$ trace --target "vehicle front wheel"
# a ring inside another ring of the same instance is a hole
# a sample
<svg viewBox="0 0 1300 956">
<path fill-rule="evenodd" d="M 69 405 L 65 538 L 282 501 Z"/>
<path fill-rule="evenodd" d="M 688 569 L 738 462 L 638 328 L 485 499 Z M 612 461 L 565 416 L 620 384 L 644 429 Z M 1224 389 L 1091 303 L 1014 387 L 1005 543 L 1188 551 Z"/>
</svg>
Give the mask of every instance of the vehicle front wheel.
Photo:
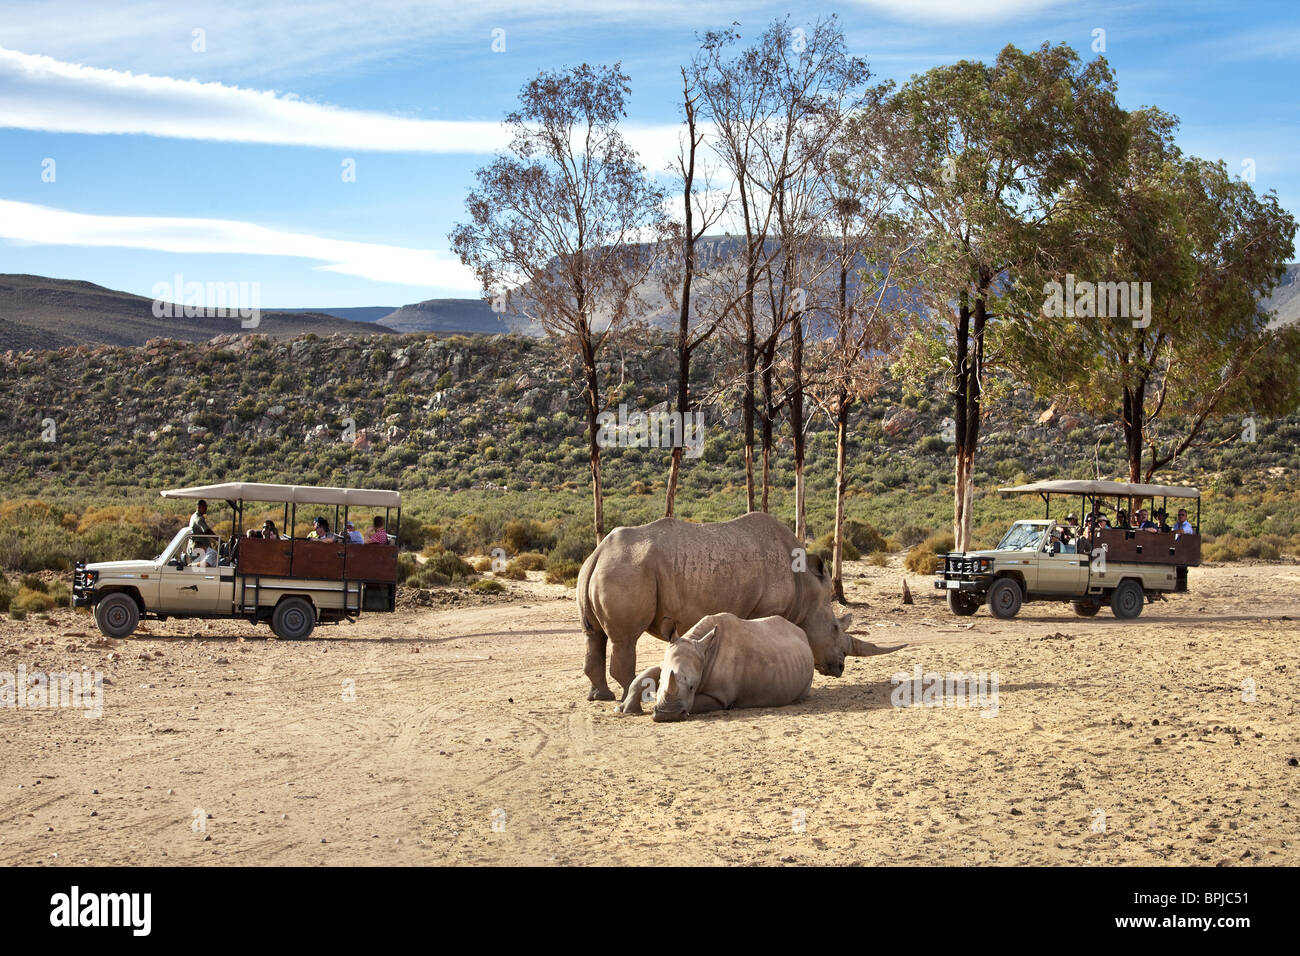
<svg viewBox="0 0 1300 956">
<path fill-rule="evenodd" d="M 1023 599 L 1023 593 L 1017 581 L 1011 578 L 998 578 L 989 589 L 986 602 L 990 612 L 993 616 L 1003 619 L 1013 618 L 1019 612 Z"/>
<path fill-rule="evenodd" d="M 131 595 L 119 591 L 105 596 L 95 605 L 94 618 L 99 630 L 107 637 L 118 639 L 126 638 L 133 632 L 138 624 L 140 614 L 139 607 Z"/>
<path fill-rule="evenodd" d="M 1101 606 L 1098 602 L 1076 600 L 1071 603 L 1075 614 L 1082 617 L 1094 617 L 1099 611 Z"/>
<path fill-rule="evenodd" d="M 958 590 L 948 590 L 947 595 L 948 606 L 954 615 L 961 616 L 970 616 L 976 612 L 979 606 L 979 601 L 974 595 Z"/>
<path fill-rule="evenodd" d="M 278 604 L 273 614 L 271 623 L 272 629 L 278 638 L 285 640 L 303 640 L 312 633 L 315 625 L 315 609 L 309 601 L 300 597 L 287 597 Z"/>
<path fill-rule="evenodd" d="M 1112 610 L 1116 618 L 1129 619 L 1137 618 L 1141 614 L 1145 601 L 1145 597 L 1142 587 L 1135 581 L 1130 579 L 1122 582 L 1113 592 L 1111 602 Z"/>
</svg>

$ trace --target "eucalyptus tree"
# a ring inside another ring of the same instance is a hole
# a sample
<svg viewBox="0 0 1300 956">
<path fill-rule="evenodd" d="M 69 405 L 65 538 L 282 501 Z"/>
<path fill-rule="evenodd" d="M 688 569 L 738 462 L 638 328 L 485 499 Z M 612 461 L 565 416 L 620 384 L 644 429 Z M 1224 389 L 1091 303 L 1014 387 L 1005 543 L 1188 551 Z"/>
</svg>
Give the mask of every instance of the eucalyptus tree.
<svg viewBox="0 0 1300 956">
<path fill-rule="evenodd" d="M 512 135 L 508 149 L 476 172 L 477 185 L 466 199 L 468 219 L 449 234 L 453 249 L 474 270 L 486 294 L 509 305 L 581 361 L 596 539 L 605 534 L 601 472 L 599 356 L 642 306 L 637 290 L 654 267 L 666 223 L 663 191 L 653 183 L 618 129 L 630 92 L 629 79 L 616 62 L 612 67 L 584 65 L 560 71 L 542 71 L 521 88 L 518 107 L 504 119 Z"/>
</svg>

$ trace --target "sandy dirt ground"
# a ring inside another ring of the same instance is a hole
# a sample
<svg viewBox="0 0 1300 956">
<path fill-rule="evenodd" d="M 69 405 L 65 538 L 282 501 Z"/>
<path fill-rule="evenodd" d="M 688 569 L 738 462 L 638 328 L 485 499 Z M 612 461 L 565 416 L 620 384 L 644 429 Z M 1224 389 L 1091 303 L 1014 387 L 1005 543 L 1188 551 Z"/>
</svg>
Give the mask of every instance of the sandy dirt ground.
<svg viewBox="0 0 1300 956">
<path fill-rule="evenodd" d="M 927 577 L 908 577 L 916 604 L 902 605 L 897 560 L 891 568 L 850 565 L 849 597 L 874 641 L 910 645 L 892 656 L 850 660 L 842 679 L 816 676 L 809 699 L 784 709 L 727 711 L 664 725 L 586 700 L 583 647 L 571 590 L 529 580 L 490 604 L 470 597 L 321 629 L 305 643 L 270 641 L 268 629 L 234 622 L 152 621 L 126 642 L 102 640 L 85 613 L 56 611 L 50 621 L 0 622 L 0 671 L 101 670 L 105 678 L 102 716 L 94 720 L 72 709 L 0 708 L 0 863 L 10 865 L 145 864 L 1116 864 L 1271 865 L 1300 863 L 1300 566 L 1233 566 L 1192 570 L 1192 592 L 1146 608 L 1137 622 L 1076 618 L 1066 605 L 1028 604 L 1015 621 L 951 617 Z M 998 710 L 891 705 L 891 674 L 935 671 L 998 672 Z M 664 644 L 643 636 L 637 665 L 659 661 Z"/>
</svg>

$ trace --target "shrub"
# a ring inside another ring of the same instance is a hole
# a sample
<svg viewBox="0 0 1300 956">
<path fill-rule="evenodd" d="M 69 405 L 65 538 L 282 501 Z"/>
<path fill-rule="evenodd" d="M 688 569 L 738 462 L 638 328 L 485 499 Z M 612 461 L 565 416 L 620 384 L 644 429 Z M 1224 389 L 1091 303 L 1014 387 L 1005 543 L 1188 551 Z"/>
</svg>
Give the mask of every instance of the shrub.
<svg viewBox="0 0 1300 956">
<path fill-rule="evenodd" d="M 13 621 L 24 621 L 26 618 L 26 612 L 13 607 L 10 611 L 10 616 Z"/>
<path fill-rule="evenodd" d="M 575 586 L 581 567 L 581 563 L 576 561 L 553 561 L 548 561 L 545 579 L 547 583 L 556 584 L 564 584 L 568 586 Z"/>
<path fill-rule="evenodd" d="M 815 540 L 811 551 L 828 563 L 833 560 L 833 532 L 829 532 Z M 860 553 L 846 534 L 843 543 L 843 559 L 851 561 L 860 559 Z"/>
<path fill-rule="evenodd" d="M 886 550 L 886 540 L 883 534 L 873 526 L 866 522 L 855 519 L 847 519 L 844 523 L 843 530 L 846 541 L 851 541 L 854 547 L 859 553 L 868 554 L 872 552 Z"/>
<path fill-rule="evenodd" d="M 50 585 L 47 593 L 53 601 L 56 607 L 67 607 L 71 606 L 71 589 L 62 581 L 55 581 Z"/>
<path fill-rule="evenodd" d="M 542 570 L 546 566 L 547 560 L 545 555 L 535 552 L 524 552 L 519 554 L 512 560 L 511 565 L 526 571 Z"/>
<path fill-rule="evenodd" d="M 48 589 L 45 581 L 35 574 L 23 574 L 20 578 L 21 586 L 31 590 L 43 593 L 48 593 Z"/>
<path fill-rule="evenodd" d="M 474 570 L 479 573 L 483 573 L 491 570 L 492 566 L 492 558 L 486 556 L 482 556 L 475 559 L 472 563 Z"/>
<path fill-rule="evenodd" d="M 505 524 L 502 537 L 506 549 L 513 554 L 530 551 L 549 550 L 556 546 L 556 534 L 550 527 L 532 519 L 510 520 Z"/>
<path fill-rule="evenodd" d="M 428 588 L 450 584 L 450 578 L 433 568 L 426 566 L 405 578 L 404 586 L 415 588 Z"/>
<path fill-rule="evenodd" d="M 552 551 L 551 558 L 567 562 L 576 562 L 580 565 L 595 548 L 596 544 L 594 528 L 583 519 L 576 519 L 566 525 L 560 534 Z"/>
<path fill-rule="evenodd" d="M 506 590 L 505 586 L 495 579 L 482 579 L 474 582 L 470 585 L 470 589 L 477 592 L 492 593 L 500 593 Z"/>
<path fill-rule="evenodd" d="M 22 586 L 11 602 L 11 610 L 17 610 L 24 613 L 37 613 L 51 610 L 54 606 L 54 602 L 48 594 Z"/>
<path fill-rule="evenodd" d="M 494 578 L 510 580 L 526 580 L 527 575 L 523 569 L 519 568 L 512 562 L 500 571 L 495 572 Z"/>
<path fill-rule="evenodd" d="M 940 564 L 940 559 L 936 553 L 918 548 L 913 548 L 904 559 L 904 567 L 910 572 L 916 574 L 932 574 L 937 570 Z"/>
<path fill-rule="evenodd" d="M 871 552 L 867 559 L 868 564 L 877 567 L 885 567 L 888 563 L 888 552 L 881 550 Z"/>
<path fill-rule="evenodd" d="M 12 585 L 4 575 L 0 574 L 0 613 L 6 612 L 10 609 L 10 605 L 15 593 Z"/>
<path fill-rule="evenodd" d="M 424 568 L 431 569 L 453 581 L 462 580 L 473 576 L 476 570 L 457 555 L 449 551 L 444 551 L 427 561 Z"/>
</svg>

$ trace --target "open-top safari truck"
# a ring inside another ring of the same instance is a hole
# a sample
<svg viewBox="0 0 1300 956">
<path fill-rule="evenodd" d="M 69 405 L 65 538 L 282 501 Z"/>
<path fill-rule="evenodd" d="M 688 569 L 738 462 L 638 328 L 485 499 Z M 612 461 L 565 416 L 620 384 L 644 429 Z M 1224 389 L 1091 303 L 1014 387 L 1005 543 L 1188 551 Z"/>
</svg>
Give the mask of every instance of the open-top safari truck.
<svg viewBox="0 0 1300 956">
<path fill-rule="evenodd" d="M 1114 481 L 1062 480 L 1037 482 L 998 490 L 1005 493 L 1041 495 L 1045 505 L 1044 519 L 1015 521 L 995 549 L 945 555 L 934 587 L 945 590 L 949 607 L 956 615 L 971 615 L 984 603 L 996 618 L 1013 618 L 1026 600 L 1070 601 L 1076 614 L 1090 618 L 1108 603 L 1117 618 L 1137 618 L 1148 601 L 1164 599 L 1164 593 L 1187 591 L 1187 570 L 1201 561 L 1200 494 L 1196 488 L 1123 483 Z M 1103 526 L 1095 519 L 1113 498 L 1117 515 L 1126 506 L 1132 514 L 1145 499 L 1161 499 L 1166 508 L 1170 499 L 1196 499 L 1196 513 L 1192 533 Z M 1079 525 L 1073 526 L 1051 518 L 1051 495 L 1079 496 Z"/>
<path fill-rule="evenodd" d="M 301 639 L 310 635 L 316 624 L 356 618 L 364 611 L 393 611 L 395 602 L 401 499 L 399 491 L 283 485 L 239 482 L 163 491 L 164 498 L 225 500 L 231 511 L 232 534 L 226 542 L 182 527 L 159 556 L 148 560 L 78 563 L 74 572 L 73 605 L 92 608 L 98 628 L 108 637 L 123 638 L 131 634 L 142 617 L 243 618 L 251 623 L 266 622 L 280 639 Z M 382 510 L 386 529 L 393 511 L 397 512 L 387 545 L 294 537 L 300 505 L 310 506 L 314 515 L 332 507 L 335 529 L 343 528 L 352 509 L 361 509 L 367 517 Z M 284 537 L 244 537 L 247 503 L 282 504 Z M 218 566 L 201 566 L 194 551 L 194 546 L 220 551 Z"/>
</svg>

